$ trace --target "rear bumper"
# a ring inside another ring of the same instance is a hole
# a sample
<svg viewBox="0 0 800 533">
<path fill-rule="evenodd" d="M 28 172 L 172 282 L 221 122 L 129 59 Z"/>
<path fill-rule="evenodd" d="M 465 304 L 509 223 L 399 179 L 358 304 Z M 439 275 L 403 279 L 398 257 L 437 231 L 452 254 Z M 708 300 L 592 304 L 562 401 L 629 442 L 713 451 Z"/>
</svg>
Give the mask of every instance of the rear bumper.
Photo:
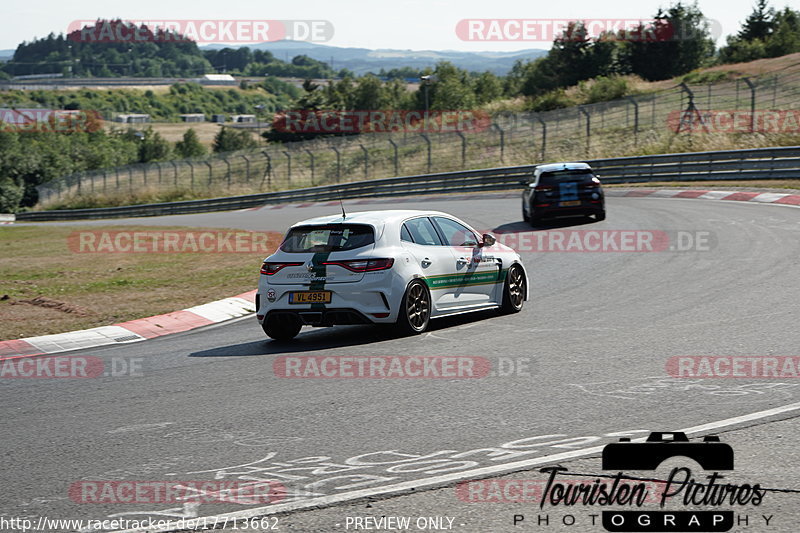
<svg viewBox="0 0 800 533">
<path fill-rule="evenodd" d="M 535 205 L 531 206 L 532 217 L 539 218 L 543 218 L 561 216 L 571 216 L 590 215 L 602 213 L 605 209 L 603 199 L 598 202 L 584 202 L 579 206 L 564 207 L 552 205 L 548 206 L 539 206 Z"/>
<path fill-rule="evenodd" d="M 261 324 L 274 313 L 296 316 L 302 323 L 310 325 L 321 325 L 387 323 L 396 321 L 401 298 L 405 288 L 400 277 L 390 272 L 368 273 L 362 281 L 355 283 L 330 283 L 318 290 L 331 291 L 331 302 L 323 304 L 294 304 L 289 302 L 289 292 L 310 290 L 308 285 L 273 285 L 262 275 L 256 297 L 257 319 Z"/>
<path fill-rule="evenodd" d="M 328 308 L 324 309 L 305 309 L 301 310 L 291 309 L 275 309 L 268 311 L 264 317 L 264 322 L 275 316 L 285 317 L 290 316 L 296 318 L 304 325 L 315 326 L 319 327 L 339 325 L 368 324 L 376 323 L 359 311 L 354 309 L 346 308 Z"/>
</svg>

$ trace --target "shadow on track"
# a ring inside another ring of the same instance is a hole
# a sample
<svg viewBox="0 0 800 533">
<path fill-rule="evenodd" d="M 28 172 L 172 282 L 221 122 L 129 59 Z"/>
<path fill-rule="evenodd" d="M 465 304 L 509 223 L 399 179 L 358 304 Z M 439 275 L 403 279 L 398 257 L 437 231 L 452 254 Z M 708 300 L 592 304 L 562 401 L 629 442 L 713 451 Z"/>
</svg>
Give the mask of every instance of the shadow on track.
<svg viewBox="0 0 800 533">
<path fill-rule="evenodd" d="M 500 234 L 509 233 L 516 233 L 532 231 L 541 231 L 580 226 L 597 223 L 595 219 L 587 217 L 566 217 L 564 218 L 559 218 L 544 220 L 531 224 L 521 221 L 503 224 L 493 229 L 492 232 Z"/>
<path fill-rule="evenodd" d="M 312 352 L 337 348 L 420 337 L 404 337 L 396 333 L 391 326 L 355 325 L 305 329 L 295 339 L 288 341 L 262 340 L 217 347 L 190 353 L 188 357 L 229 357 L 275 355 L 289 353 Z M 431 321 L 427 332 L 434 332 L 499 316 L 495 309 L 436 319 Z"/>
</svg>

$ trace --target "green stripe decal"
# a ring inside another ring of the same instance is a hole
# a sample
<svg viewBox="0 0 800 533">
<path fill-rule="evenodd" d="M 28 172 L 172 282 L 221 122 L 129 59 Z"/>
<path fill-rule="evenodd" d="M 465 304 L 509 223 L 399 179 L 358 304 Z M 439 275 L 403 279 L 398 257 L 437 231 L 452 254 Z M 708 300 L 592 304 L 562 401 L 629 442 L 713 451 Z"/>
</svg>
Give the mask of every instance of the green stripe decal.
<svg viewBox="0 0 800 533">
<path fill-rule="evenodd" d="M 321 264 L 329 259 L 330 252 L 324 252 L 322 253 L 315 253 L 312 258 L 311 263 L 314 268 L 313 272 L 316 277 L 326 277 L 327 273 L 326 265 Z M 310 283 L 309 290 L 325 290 L 325 280 L 314 280 Z M 325 303 L 312 303 L 310 306 L 311 309 L 322 310 L 326 308 Z"/>
<path fill-rule="evenodd" d="M 507 269 L 500 271 L 493 271 L 473 272 L 465 274 L 449 274 L 426 277 L 425 282 L 431 290 L 457 287 L 499 283 L 504 281 Z"/>
</svg>

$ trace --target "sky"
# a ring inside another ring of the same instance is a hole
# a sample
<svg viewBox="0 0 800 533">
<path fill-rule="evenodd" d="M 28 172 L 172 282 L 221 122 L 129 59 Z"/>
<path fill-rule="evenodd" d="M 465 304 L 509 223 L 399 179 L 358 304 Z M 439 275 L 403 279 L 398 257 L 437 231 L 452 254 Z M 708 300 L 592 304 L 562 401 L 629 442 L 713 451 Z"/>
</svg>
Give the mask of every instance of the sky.
<svg viewBox="0 0 800 533">
<path fill-rule="evenodd" d="M 121 18 L 127 20 L 315 20 L 329 21 L 334 31 L 332 38 L 322 43 L 334 46 L 423 50 L 508 51 L 532 48 L 549 48 L 552 38 L 542 41 L 521 41 L 507 39 L 516 35 L 514 26 L 507 26 L 503 41 L 462 40 L 457 34 L 456 25 L 462 20 L 490 19 L 567 20 L 635 20 L 651 18 L 660 7 L 669 7 L 669 1 L 653 0 L 630 1 L 608 0 L 533 1 L 529 0 L 402 0 L 390 2 L 375 0 L 230 0 L 224 3 L 217 0 L 140 0 L 116 4 L 103 0 L 38 0 L 34 2 L 2 0 L 5 25 L 0 41 L 0 49 L 14 49 L 22 41 L 45 36 L 50 33 L 66 33 L 71 21 L 103 18 Z M 707 18 L 715 21 L 712 26 L 719 33 L 718 46 L 724 44 L 724 36 L 738 32 L 741 23 L 752 10 L 756 0 L 698 0 L 698 6 Z M 489 23 L 484 21 L 484 31 L 472 35 L 485 35 L 490 28 Z M 788 5 L 785 1 L 770 4 L 778 9 Z M 541 27 L 554 28 L 554 22 Z"/>
</svg>

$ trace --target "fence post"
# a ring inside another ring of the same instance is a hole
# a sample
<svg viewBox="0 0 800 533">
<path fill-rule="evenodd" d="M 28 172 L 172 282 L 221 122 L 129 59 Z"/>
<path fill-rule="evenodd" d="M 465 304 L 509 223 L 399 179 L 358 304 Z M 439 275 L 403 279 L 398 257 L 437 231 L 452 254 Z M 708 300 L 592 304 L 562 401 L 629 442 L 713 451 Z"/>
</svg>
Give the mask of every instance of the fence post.
<svg viewBox="0 0 800 533">
<path fill-rule="evenodd" d="M 129 175 L 129 191 L 132 195 L 133 191 L 132 183 L 133 181 L 133 176 L 132 167 L 133 166 L 129 165 L 127 167 Z"/>
<path fill-rule="evenodd" d="M 432 166 L 431 151 L 431 144 L 430 140 L 426 134 L 420 133 L 419 135 L 424 139 L 427 145 L 427 173 L 430 174 Z"/>
<path fill-rule="evenodd" d="M 82 194 L 82 188 L 81 177 L 80 173 L 78 173 L 77 178 L 78 178 L 77 185 L 77 192 L 78 196 L 81 196 Z"/>
<path fill-rule="evenodd" d="M 399 169 L 398 150 L 398 146 L 390 136 L 387 141 L 392 145 L 393 149 L 394 175 L 399 177 Z"/>
<path fill-rule="evenodd" d="M 194 166 L 191 160 L 187 160 L 186 162 L 190 167 L 190 187 L 192 191 L 194 191 L 195 173 Z"/>
<path fill-rule="evenodd" d="M 287 159 L 287 182 L 291 182 L 291 163 L 292 161 L 291 154 L 287 151 L 282 152 L 286 155 Z"/>
<path fill-rule="evenodd" d="M 229 161 L 226 156 L 222 156 L 222 158 L 227 168 L 227 183 L 229 189 L 231 186 L 231 166 Z"/>
<path fill-rule="evenodd" d="M 314 186 L 315 174 L 315 158 L 314 154 L 311 150 L 307 149 L 304 150 L 308 153 L 310 159 L 311 181 L 311 185 Z"/>
<path fill-rule="evenodd" d="M 578 106 L 578 111 L 586 117 L 586 153 L 588 157 L 590 148 L 590 128 L 591 120 L 589 111 L 584 108 L 584 106 Z"/>
<path fill-rule="evenodd" d="M 336 156 L 336 181 L 339 182 L 341 175 L 341 160 L 340 153 L 337 147 L 333 146 L 330 148 L 335 152 Z"/>
<path fill-rule="evenodd" d="M 162 182 L 162 171 L 161 164 L 157 162 L 156 161 L 156 165 L 158 169 L 158 179 L 159 187 L 161 186 Z"/>
<path fill-rule="evenodd" d="M 120 189 L 120 185 L 119 166 L 115 167 L 116 183 L 116 190 L 119 194 Z M 79 185 L 79 190 L 80 188 L 80 183 Z"/>
<path fill-rule="evenodd" d="M 264 184 L 264 180 L 267 179 L 268 181 L 268 186 L 271 187 L 271 178 L 272 172 L 271 157 L 268 152 L 265 150 L 261 153 L 266 157 L 267 161 L 264 173 L 262 177 L 261 183 L 259 188 L 263 189 Z"/>
<path fill-rule="evenodd" d="M 751 93 L 750 102 L 750 133 L 754 133 L 755 118 L 756 96 L 756 87 L 748 77 L 743 77 L 744 82 L 748 85 Z"/>
<path fill-rule="evenodd" d="M 498 131 L 500 135 L 500 162 L 503 163 L 504 161 L 504 148 L 505 140 L 504 142 L 505 133 L 503 129 L 496 123 L 492 123 L 492 127 Z"/>
<path fill-rule="evenodd" d="M 637 145 L 638 143 L 639 119 L 639 106 L 637 101 L 631 96 L 625 96 L 628 100 L 634 107 L 634 126 L 633 124 L 634 132 L 634 144 Z"/>
<path fill-rule="evenodd" d="M 246 162 L 246 180 L 249 184 L 250 180 L 250 160 L 246 155 L 242 154 L 241 156 Z"/>
<path fill-rule="evenodd" d="M 142 165 L 143 173 L 144 185 L 146 188 L 147 184 L 147 168 L 149 164 L 150 163 L 145 163 Z"/>
<path fill-rule="evenodd" d="M 104 195 L 106 193 L 107 185 L 107 170 L 105 169 L 103 169 L 103 191 Z"/>
<path fill-rule="evenodd" d="M 700 123 L 703 128 L 708 133 L 708 129 L 703 118 L 696 107 L 694 100 L 694 94 L 683 81 L 680 85 L 682 91 L 686 93 L 688 98 L 688 102 L 686 110 L 682 112 L 680 121 L 677 132 L 680 133 L 687 121 L 687 117 L 692 117 L 688 119 L 689 125 L 689 132 L 693 131 L 693 126 L 692 122 L 695 117 L 699 119 Z"/>
<path fill-rule="evenodd" d="M 537 121 L 541 124 L 542 128 L 542 138 L 541 157 L 542 162 L 545 160 L 547 137 L 547 126 L 545 122 L 538 113 L 536 116 Z"/>
<path fill-rule="evenodd" d="M 171 162 L 174 168 L 174 185 L 175 189 L 177 189 L 178 183 L 178 168 L 177 163 L 173 160 Z"/>
<path fill-rule="evenodd" d="M 460 137 L 461 141 L 461 153 L 462 169 L 465 169 L 466 165 L 466 138 L 461 131 L 456 131 L 456 134 Z"/>
<path fill-rule="evenodd" d="M 364 179 L 368 179 L 368 175 L 369 155 L 368 150 L 361 144 L 359 142 L 359 146 L 364 153 L 365 160 L 364 165 Z"/>
<path fill-rule="evenodd" d="M 208 177 L 209 175 L 207 186 L 208 187 L 210 188 L 213 179 L 211 162 L 208 160 L 204 160 L 204 163 L 207 165 L 208 169 Z"/>
</svg>

